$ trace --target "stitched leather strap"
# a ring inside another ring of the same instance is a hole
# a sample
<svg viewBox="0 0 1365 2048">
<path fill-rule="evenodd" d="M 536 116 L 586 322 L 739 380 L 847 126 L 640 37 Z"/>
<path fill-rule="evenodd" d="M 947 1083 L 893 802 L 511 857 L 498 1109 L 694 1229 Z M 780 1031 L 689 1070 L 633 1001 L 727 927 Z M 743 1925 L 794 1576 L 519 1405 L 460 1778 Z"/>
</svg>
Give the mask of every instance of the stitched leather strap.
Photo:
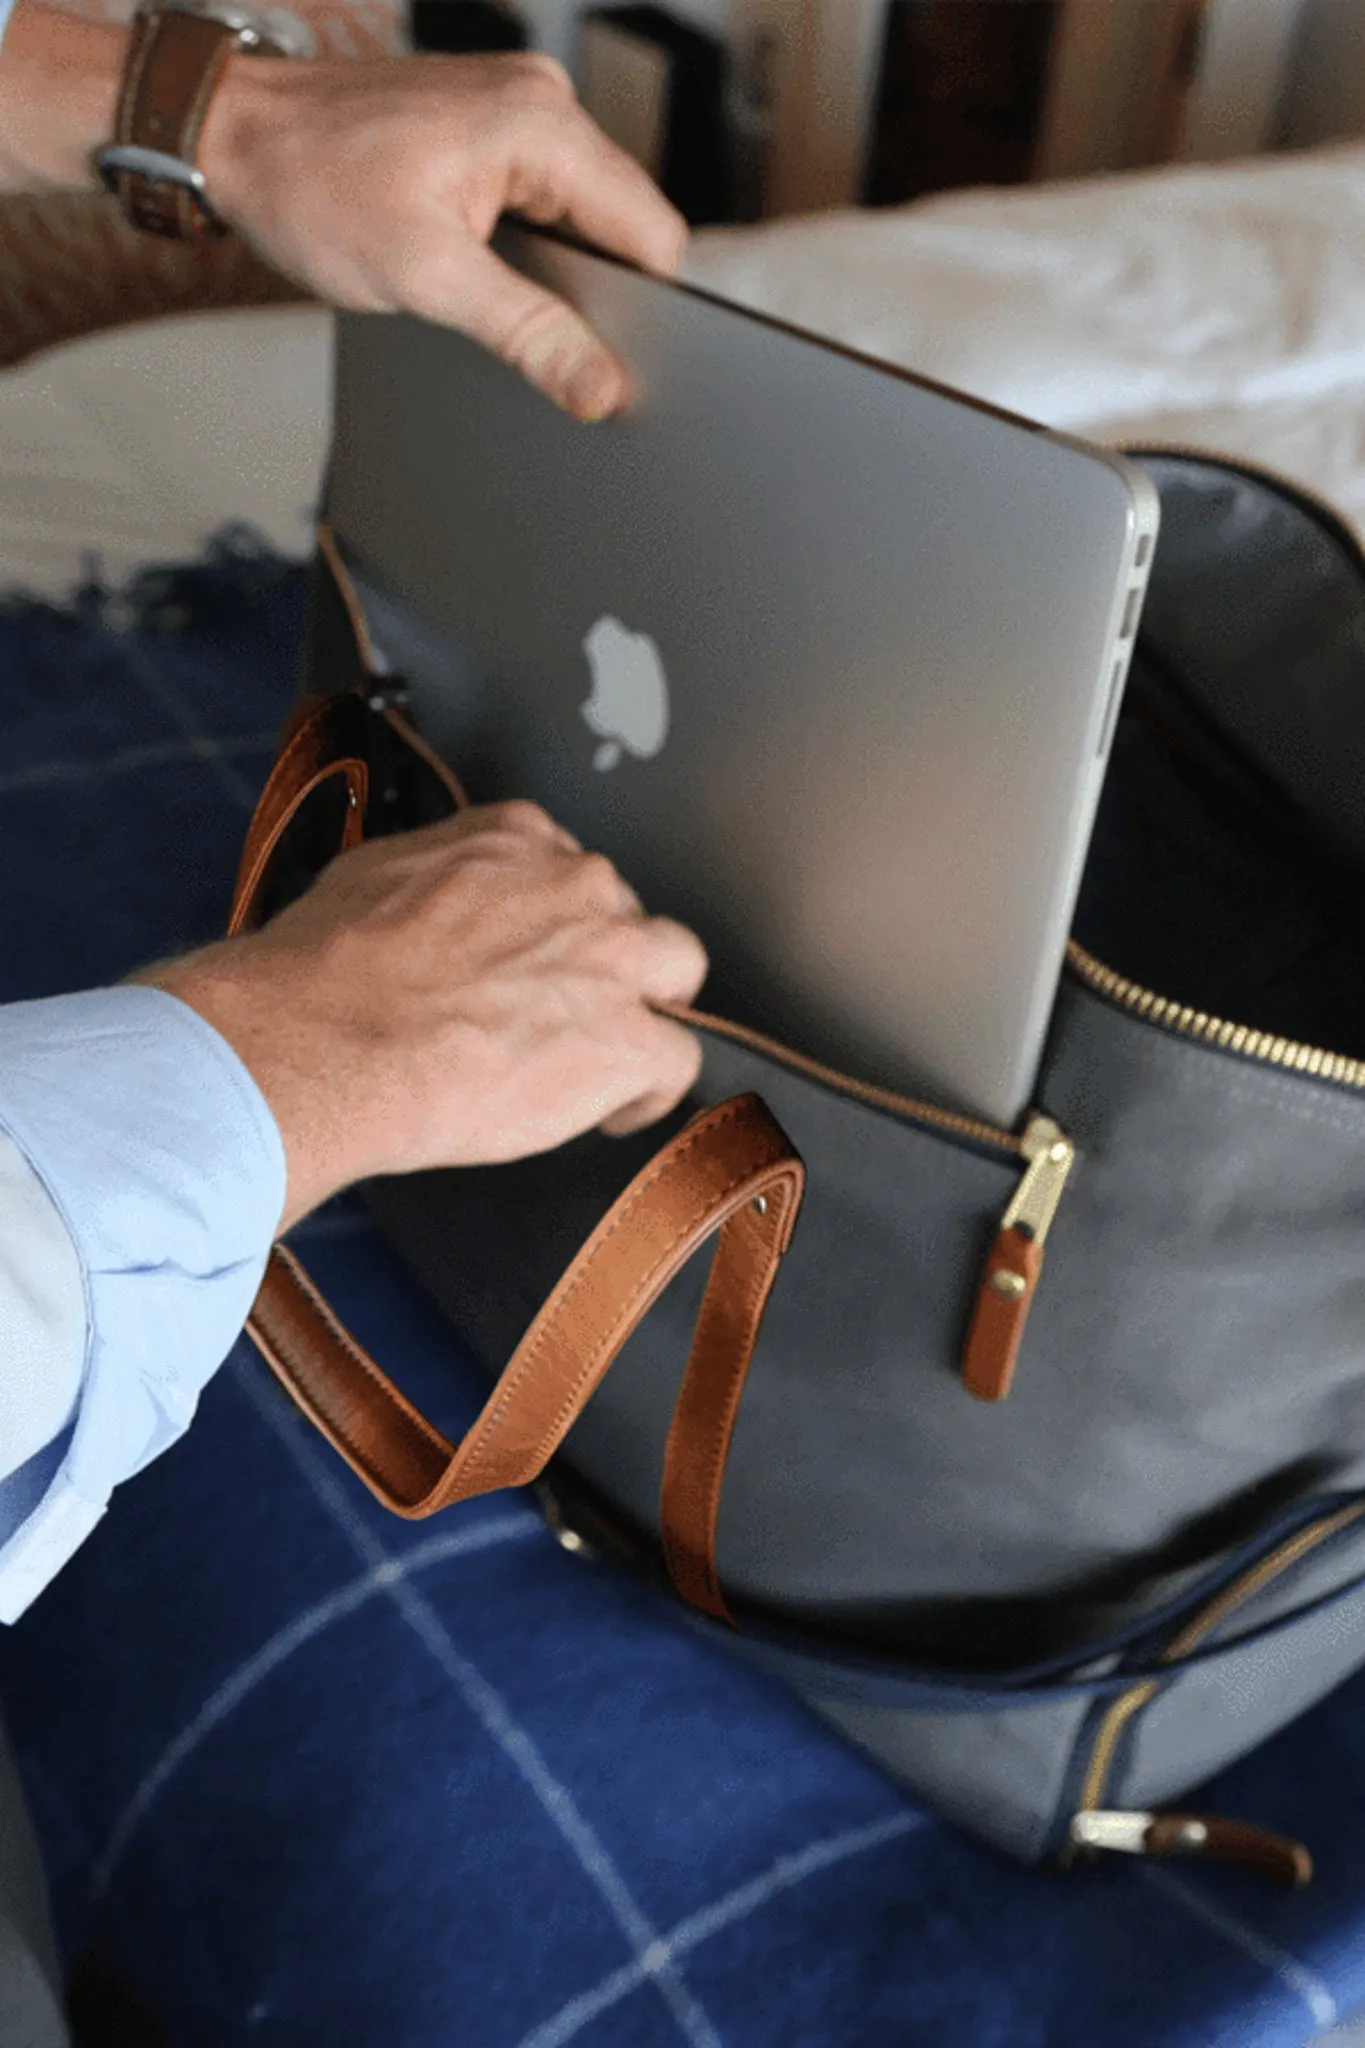
<svg viewBox="0 0 1365 2048">
<path fill-rule="evenodd" d="M 360 696 L 348 693 L 338 696 L 305 698 L 287 727 L 278 756 L 250 824 L 241 859 L 228 926 L 229 937 L 254 928 L 260 921 L 263 892 L 270 865 L 290 824 L 309 797 L 326 782 L 339 778 L 345 785 L 347 800 L 338 853 L 362 843 L 364 814 L 369 782 L 365 736 L 368 707 Z"/>
<path fill-rule="evenodd" d="M 186 13 L 170 12 L 135 18 L 115 121 L 114 142 L 140 146 L 193 165 L 208 109 L 227 62 L 243 45 L 240 34 L 222 22 Z M 122 208 L 134 226 L 146 231 L 187 241 L 225 232 L 208 209 L 185 186 L 159 181 L 126 169 L 118 174 L 116 187 Z"/>
<path fill-rule="evenodd" d="M 678 1591 L 717 1616 L 725 1613 L 710 1552 L 731 1427 L 748 1368 L 762 1310 L 799 1208 L 804 1173 L 779 1126 L 756 1097 L 743 1095 L 701 1116 L 665 1147 L 618 1199 L 561 1279 L 501 1375 L 479 1419 L 456 1446 L 422 1416 L 348 1333 L 290 1252 L 277 1247 L 248 1325 L 255 1343 L 294 1398 L 386 1507 L 408 1518 L 422 1518 L 461 1499 L 532 1480 L 542 1471 L 632 1332 L 677 1272 L 711 1236 L 720 1236 L 669 1443 L 665 1467 L 686 1474 L 680 1489 L 674 1478 L 666 1551 Z"/>
<path fill-rule="evenodd" d="M 544 1468 L 628 1338 L 675 1275 L 714 1236 L 716 1251 L 666 1446 L 661 1506 L 666 1562 L 679 1594 L 704 1612 L 729 1620 L 715 1565 L 716 1527 L 731 1434 L 767 1301 L 803 1199 L 804 1167 L 779 1126 L 757 1096 L 745 1094 L 695 1119 L 636 1177 L 589 1238 L 528 1330 L 471 1430 L 454 1445 L 411 1404 L 343 1325 L 290 1251 L 275 1247 L 247 1328 L 258 1349 L 297 1403 L 383 1503 L 399 1515 L 417 1519 L 473 1495 L 530 1481 Z M 303 700 L 291 723 L 247 835 L 228 930 L 236 934 L 258 923 L 272 861 L 301 806 L 332 777 L 342 780 L 347 796 L 342 845 L 362 838 L 368 783 L 366 732 L 378 717 L 443 780 L 454 805 L 464 802 L 457 783 L 392 710 L 376 711 L 359 690 L 350 690 Z M 323 556 L 348 603 L 344 567 L 324 532 Z M 363 676 L 368 650 L 362 641 L 354 650 Z"/>
</svg>

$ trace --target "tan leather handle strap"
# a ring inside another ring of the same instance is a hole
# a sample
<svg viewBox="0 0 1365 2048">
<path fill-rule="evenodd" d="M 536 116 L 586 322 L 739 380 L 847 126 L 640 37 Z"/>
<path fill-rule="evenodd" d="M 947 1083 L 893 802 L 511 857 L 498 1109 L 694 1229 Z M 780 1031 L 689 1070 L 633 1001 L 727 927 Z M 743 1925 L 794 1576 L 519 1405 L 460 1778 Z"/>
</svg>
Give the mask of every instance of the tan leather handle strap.
<svg viewBox="0 0 1365 2048">
<path fill-rule="evenodd" d="M 732 1433 L 769 1296 L 804 1193 L 804 1168 L 775 1124 L 787 1152 L 788 1169 L 733 1213 L 725 1227 L 696 1326 L 691 1353 L 666 1444 L 661 1501 L 661 1524 L 666 1565 L 677 1592 L 691 1605 L 718 1618 L 730 1620 L 717 1575 L 715 1552 L 721 1494 Z"/>
<path fill-rule="evenodd" d="M 338 853 L 361 843 L 369 776 L 365 755 L 364 724 L 368 709 L 362 698 L 350 692 L 331 696 L 306 698 L 296 710 L 249 826 L 238 874 L 228 926 L 229 937 L 253 928 L 259 920 L 259 906 L 271 861 L 299 809 L 319 786 L 336 775 L 345 779 L 348 800 Z"/>
<path fill-rule="evenodd" d="M 715 1568 L 716 1526 L 731 1433 L 771 1288 L 801 1205 L 805 1170 L 782 1130 L 757 1096 L 745 1095 L 704 1113 L 673 1139 L 626 1189 L 566 1271 L 499 1378 L 479 1418 L 459 1444 L 453 1444 L 414 1407 L 345 1328 L 292 1253 L 277 1245 L 246 1328 L 291 1396 L 383 1503 L 404 1517 L 421 1518 L 457 1501 L 536 1478 L 557 1449 L 626 1341 L 679 1270 L 713 1236 L 716 1251 L 666 1447 L 661 1507 L 666 1563 L 679 1594 L 709 1614 L 729 1619 Z M 348 801 L 338 851 L 361 841 L 368 789 L 367 744 L 377 716 L 443 780 L 455 806 L 464 800 L 458 784 L 395 712 L 373 709 L 365 685 L 377 684 L 356 598 L 330 533 L 323 529 L 322 552 L 350 626 L 357 687 L 303 701 L 293 719 L 249 829 L 228 928 L 235 934 L 258 924 L 272 862 L 301 806 L 329 778 L 343 778 Z"/>
<path fill-rule="evenodd" d="M 668 1449 L 676 1527 L 668 1532 L 667 1553 L 679 1591 L 714 1614 L 726 1613 L 709 1555 L 732 1419 L 746 1377 L 761 1312 L 800 1205 L 804 1171 L 780 1128 L 756 1096 L 734 1098 L 691 1123 L 630 1184 L 578 1254 L 525 1335 L 469 1433 L 455 1446 L 427 1422 L 342 1326 L 289 1252 L 277 1248 L 248 1326 L 254 1341 L 293 1397 L 381 1501 L 396 1513 L 415 1519 L 481 1493 L 527 1483 L 541 1473 L 634 1329 L 678 1271 L 717 1231 L 719 1242 Z M 704 1397 L 713 1387 L 728 1390 L 724 1408 L 713 1416 Z"/>
</svg>

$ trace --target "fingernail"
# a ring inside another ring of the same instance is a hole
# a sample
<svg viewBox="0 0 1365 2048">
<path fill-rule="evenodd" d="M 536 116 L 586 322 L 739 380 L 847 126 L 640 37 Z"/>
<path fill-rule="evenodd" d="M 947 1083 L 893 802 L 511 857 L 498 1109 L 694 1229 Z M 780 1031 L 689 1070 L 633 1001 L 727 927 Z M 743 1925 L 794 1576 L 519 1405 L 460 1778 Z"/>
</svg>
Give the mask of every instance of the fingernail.
<svg viewBox="0 0 1365 2048">
<path fill-rule="evenodd" d="M 613 414 L 623 402 L 626 394 L 620 370 L 599 360 L 584 365 L 570 381 L 566 393 L 566 406 L 580 422 L 587 424 L 600 423 Z"/>
</svg>

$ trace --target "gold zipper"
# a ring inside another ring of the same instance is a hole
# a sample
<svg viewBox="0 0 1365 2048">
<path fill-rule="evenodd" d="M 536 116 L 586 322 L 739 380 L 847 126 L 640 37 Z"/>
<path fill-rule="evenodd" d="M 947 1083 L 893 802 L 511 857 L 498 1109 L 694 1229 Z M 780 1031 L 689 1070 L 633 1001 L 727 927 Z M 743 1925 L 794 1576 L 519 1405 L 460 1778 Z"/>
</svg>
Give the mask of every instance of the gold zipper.
<svg viewBox="0 0 1365 2048">
<path fill-rule="evenodd" d="M 1250 1060 L 1349 1088 L 1365 1089 L 1365 1062 L 1227 1020 L 1163 997 L 1102 964 L 1073 940 L 1067 947 L 1068 966 L 1089 989 L 1155 1026 Z M 1094 1741 L 1063 1861 L 1070 1862 L 1083 1847 L 1115 1847 L 1150 1854 L 1161 1817 L 1102 1809 L 1118 1746 L 1127 1728 L 1162 1689 L 1160 1680 L 1143 1680 L 1118 1696 L 1104 1715 Z M 1212 1629 L 1273 1580 L 1341 1530 L 1365 1516 L 1365 1504 L 1357 1503 L 1298 1533 L 1232 1583 L 1162 1649 L 1158 1661 L 1174 1665 L 1190 1653 Z M 1260 479 L 1317 508 L 1365 570 L 1365 546 L 1337 509 L 1297 480 L 1242 458 L 1184 444 L 1128 443 L 1122 451 L 1218 463 Z M 1292 1882 L 1304 1883 L 1311 1874 L 1311 1859 L 1301 1847 L 1258 1830 L 1174 1816 L 1199 1848 L 1218 1847 L 1219 1831 L 1232 1837 L 1238 1860 L 1247 1860 L 1246 1845 L 1235 1838 L 1255 1836 L 1256 1859 L 1263 1867 L 1282 1866 Z"/>
<path fill-rule="evenodd" d="M 725 1038 L 858 1101 L 943 1132 L 985 1145 L 1018 1158 L 1031 1159 L 1027 1131 L 1020 1137 L 983 1120 L 941 1108 L 848 1076 L 747 1026 L 681 1005 L 661 1002 L 656 1008 L 691 1028 Z"/>
<path fill-rule="evenodd" d="M 1075 1146 L 1051 1119 L 1037 1114 L 1030 1119 L 1020 1143 L 1029 1165 L 1001 1221 L 1001 1232 L 1017 1230 L 1041 1251 L 1045 1242 L 1075 1160 Z"/>
<path fill-rule="evenodd" d="M 1031 1114 L 1022 1134 L 1013 1134 L 980 1119 L 947 1110 L 850 1077 L 751 1028 L 680 1005 L 660 1004 L 657 1008 L 690 1027 L 737 1043 L 851 1098 L 937 1130 L 989 1146 L 1023 1160 L 1026 1167 L 1001 1219 L 1000 1232 L 1018 1231 L 1041 1252 L 1062 1197 L 1076 1156 L 1075 1146 L 1052 1119 L 1039 1113 Z"/>
<path fill-rule="evenodd" d="M 1075 1146 L 1051 1118 L 1035 1113 L 1018 1136 L 978 1119 L 945 1110 L 849 1077 L 750 1028 L 679 1005 L 659 1005 L 671 1016 L 690 1027 L 730 1040 L 850 1097 L 946 1134 L 978 1142 L 1023 1160 L 1024 1170 L 998 1226 L 977 1291 L 961 1361 L 962 1384 L 981 1401 L 998 1402 L 1008 1394 L 1027 1320 L 1042 1270 L 1045 1243 L 1075 1160 Z"/>
<path fill-rule="evenodd" d="M 1226 1020 L 1164 997 L 1105 966 L 1072 940 L 1067 947 L 1067 963 L 1080 980 L 1095 993 L 1162 1029 L 1238 1055 L 1249 1060 L 1354 1089 L 1365 1090 L 1365 1061 Z"/>
<path fill-rule="evenodd" d="M 1181 1661 L 1215 1627 L 1268 1584 L 1337 1533 L 1365 1516 L 1365 1502 L 1356 1502 L 1298 1532 L 1230 1583 L 1157 1654 L 1159 1663 L 1170 1665 Z M 1094 1741 L 1078 1800 L 1078 1813 L 1101 1809 L 1119 1739 L 1135 1715 L 1161 1690 L 1162 1680 L 1144 1680 L 1117 1696 L 1102 1719 Z"/>
</svg>

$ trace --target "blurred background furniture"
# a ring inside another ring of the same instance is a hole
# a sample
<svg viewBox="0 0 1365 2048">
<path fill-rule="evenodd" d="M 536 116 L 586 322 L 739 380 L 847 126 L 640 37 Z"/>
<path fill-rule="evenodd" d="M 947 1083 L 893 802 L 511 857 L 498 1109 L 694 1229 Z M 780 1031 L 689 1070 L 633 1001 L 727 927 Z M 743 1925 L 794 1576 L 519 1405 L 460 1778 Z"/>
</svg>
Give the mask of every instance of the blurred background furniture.
<svg viewBox="0 0 1365 2048">
<path fill-rule="evenodd" d="M 671 0 L 669 7 L 599 4 L 599 0 L 299 0 L 325 54 L 344 57 L 377 50 L 503 48 L 527 41 L 568 61 L 608 126 L 664 179 L 694 221 L 768 218 L 863 202 L 885 205 L 964 185 L 1038 182 L 1178 162 L 1215 162 L 1267 149 L 1365 136 L 1365 0 Z M 235 241 L 186 250 L 134 236 L 100 194 L 0 199 L 0 367 L 56 341 L 163 312 L 297 300 L 299 293 Z M 126 17 L 133 0 L 60 0 L 75 10 Z"/>
<path fill-rule="evenodd" d="M 1043 186 L 945 192 L 902 208 L 855 210 L 697 234 L 687 273 L 707 288 L 1051 424 L 1106 441 L 1186 443 L 1260 462 L 1323 497 L 1365 532 L 1365 147 L 1352 146 Z M 59 597 L 81 579 L 91 552 L 114 583 L 144 561 L 191 556 L 222 523 L 247 521 L 290 557 L 307 552 L 329 431 L 330 315 L 304 306 L 202 314 L 131 326 L 41 355 L 0 379 L 0 590 L 21 585 Z"/>
</svg>

